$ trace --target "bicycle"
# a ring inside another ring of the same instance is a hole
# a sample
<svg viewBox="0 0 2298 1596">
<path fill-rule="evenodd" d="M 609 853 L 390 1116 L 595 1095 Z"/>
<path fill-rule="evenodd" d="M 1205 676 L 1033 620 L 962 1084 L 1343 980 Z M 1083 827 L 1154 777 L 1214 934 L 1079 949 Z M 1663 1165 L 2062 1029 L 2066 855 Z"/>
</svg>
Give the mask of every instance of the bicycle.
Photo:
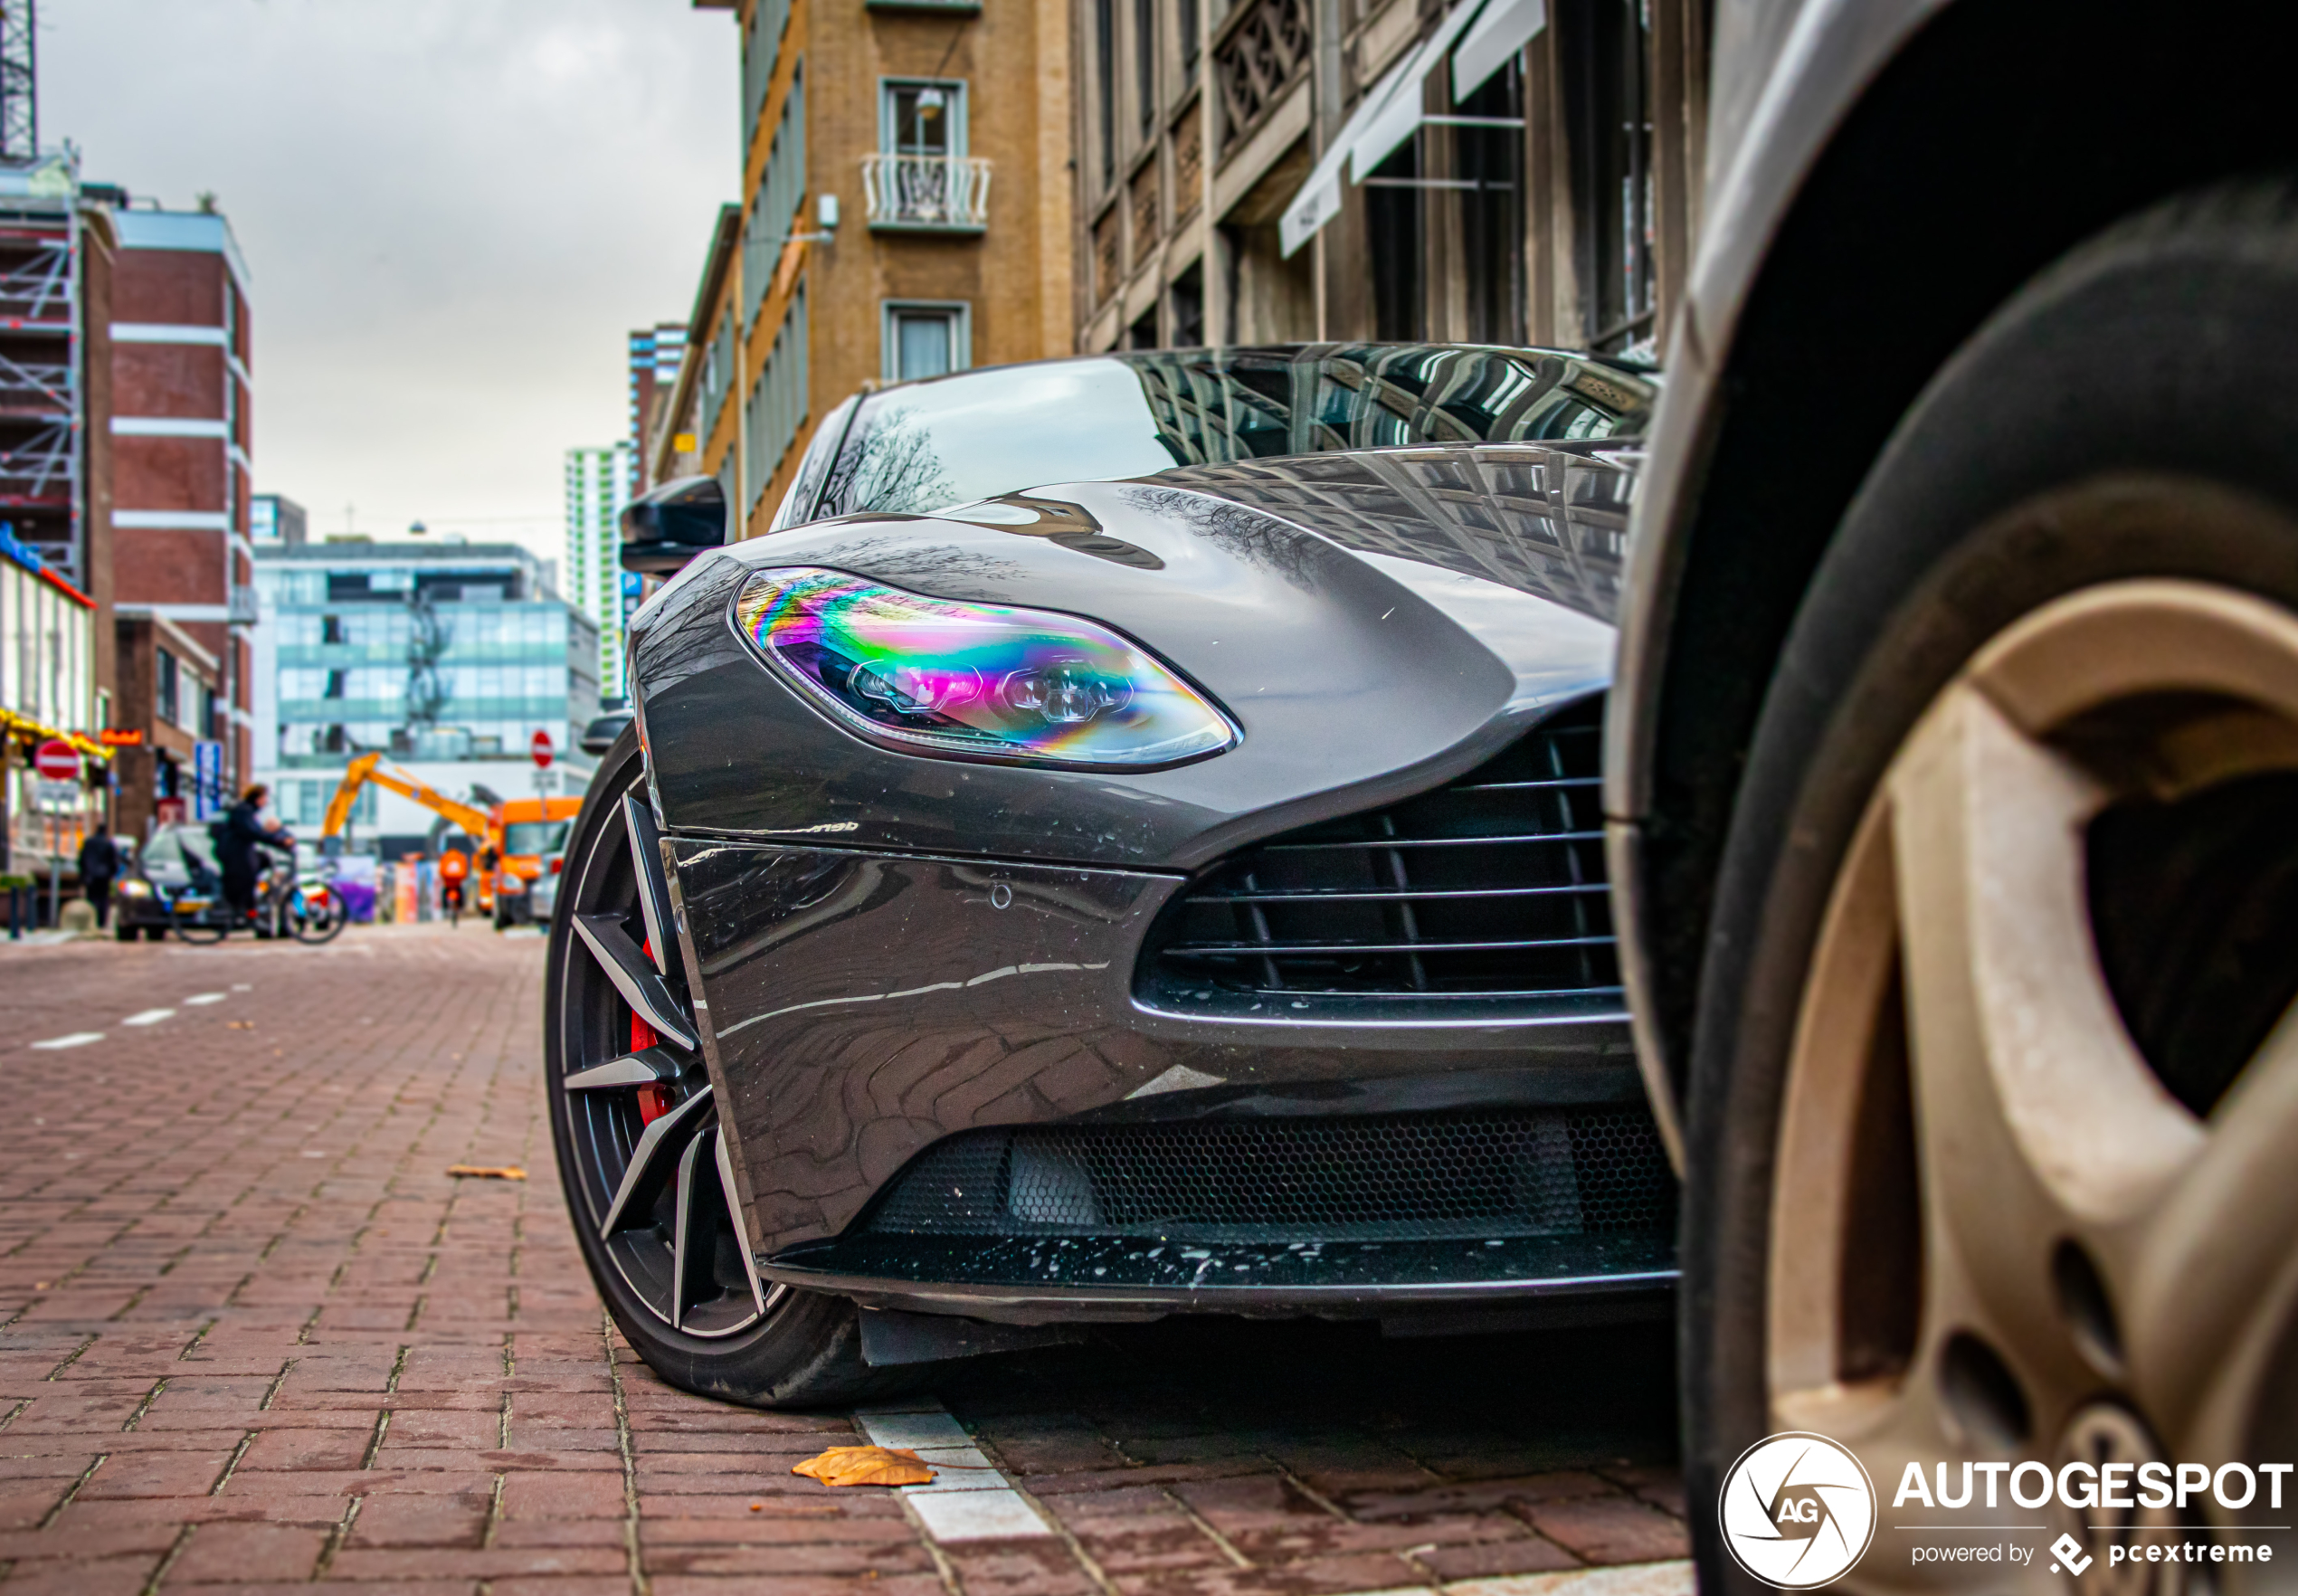
<svg viewBox="0 0 2298 1596">
<path fill-rule="evenodd" d="M 308 945 L 324 944 L 337 936 L 350 918 L 347 904 L 334 882 L 332 867 L 325 863 L 308 872 L 299 869 L 291 848 L 284 859 L 277 859 L 259 879 L 256 903 L 251 916 L 178 923 L 174 928 L 179 939 L 199 945 L 221 942 L 233 928 L 254 928 L 260 936 L 288 937 Z"/>
</svg>

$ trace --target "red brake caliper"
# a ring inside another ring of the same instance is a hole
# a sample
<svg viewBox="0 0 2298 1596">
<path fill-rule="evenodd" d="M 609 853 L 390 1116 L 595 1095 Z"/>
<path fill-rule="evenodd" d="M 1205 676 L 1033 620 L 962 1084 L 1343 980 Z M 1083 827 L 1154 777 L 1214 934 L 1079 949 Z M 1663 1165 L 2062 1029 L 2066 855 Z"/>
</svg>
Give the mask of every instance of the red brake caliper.
<svg viewBox="0 0 2298 1596">
<path fill-rule="evenodd" d="M 643 1124 L 650 1124 L 675 1106 L 671 1089 L 667 1084 L 658 1083 L 639 1087 L 638 1102 Z M 634 1011 L 631 1017 L 631 1048 L 635 1052 L 659 1044 L 659 1033 Z M 650 937 L 642 945 L 642 950 L 650 960 L 652 955 Z"/>
</svg>

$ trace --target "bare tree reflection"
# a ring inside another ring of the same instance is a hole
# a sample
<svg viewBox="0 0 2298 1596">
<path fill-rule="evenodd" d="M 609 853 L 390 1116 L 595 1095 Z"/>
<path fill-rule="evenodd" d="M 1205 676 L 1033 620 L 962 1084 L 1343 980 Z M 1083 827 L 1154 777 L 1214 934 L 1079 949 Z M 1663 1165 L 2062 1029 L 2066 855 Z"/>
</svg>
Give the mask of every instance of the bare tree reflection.
<svg viewBox="0 0 2298 1596">
<path fill-rule="evenodd" d="M 866 511 L 897 514 L 919 513 L 955 502 L 961 496 L 937 453 L 931 431 L 914 406 L 888 411 L 850 437 L 829 471 L 816 515 L 824 518 Z"/>
</svg>

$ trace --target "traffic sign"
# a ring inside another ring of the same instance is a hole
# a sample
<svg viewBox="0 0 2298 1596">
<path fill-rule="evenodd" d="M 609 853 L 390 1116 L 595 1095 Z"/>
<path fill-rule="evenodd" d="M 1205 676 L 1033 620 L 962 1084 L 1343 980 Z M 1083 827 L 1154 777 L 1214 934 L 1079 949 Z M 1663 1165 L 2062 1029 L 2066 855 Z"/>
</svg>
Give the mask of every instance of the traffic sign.
<svg viewBox="0 0 2298 1596">
<path fill-rule="evenodd" d="M 34 768 L 42 778 L 53 781 L 75 781 L 81 774 L 81 755 L 68 743 L 57 737 L 42 742 L 34 755 Z"/>
<path fill-rule="evenodd" d="M 548 769 L 555 757 L 555 747 L 547 730 L 537 729 L 534 734 L 530 743 L 530 754 L 538 770 Z"/>
</svg>

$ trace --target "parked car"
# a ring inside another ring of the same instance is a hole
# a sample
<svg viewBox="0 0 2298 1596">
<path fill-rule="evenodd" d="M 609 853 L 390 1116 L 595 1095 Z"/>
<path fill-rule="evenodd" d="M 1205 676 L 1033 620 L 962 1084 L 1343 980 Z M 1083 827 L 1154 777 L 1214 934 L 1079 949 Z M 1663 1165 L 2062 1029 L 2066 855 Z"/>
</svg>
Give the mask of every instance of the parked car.
<svg viewBox="0 0 2298 1596">
<path fill-rule="evenodd" d="M 1847 1444 L 1898 1504 L 1849 1585 L 1919 1583 L 2255 1591 L 2288 1584 L 2266 1566 L 2289 1506 L 2238 1481 L 2298 1457 L 2298 1119 L 2288 1015 L 2298 978 L 2298 209 L 2284 68 L 2298 33 L 2290 8 L 2235 4 L 2202 27 L 2158 28 L 2139 7 L 1787 0 L 1719 9 L 1703 249 L 1681 311 L 1637 511 L 1606 780 L 1623 963 L 1653 1096 L 1685 1169 L 1686 1483 L 1704 1591 L 1793 1582 L 1735 1563 L 1714 1507 L 1736 1458 L 1770 1432 L 1819 1432 Z M 2000 1549 L 2008 1522 L 2066 1534 L 2025 1572 L 1954 1554 Z M 2060 1483 L 2049 1515 L 2008 1511 L 1991 1482 L 2041 1471 Z M 2135 1506 L 2118 1483 L 2170 1468 L 2211 1488 Z M 2199 1549 L 2207 1572 L 2150 1566 Z"/>
<path fill-rule="evenodd" d="M 1632 461 L 1657 389 L 1652 372 L 1562 352 L 1419 346 L 1315 347 L 1113 356 L 970 373 L 873 392 L 825 418 L 767 537 L 723 547 L 726 510 L 708 480 L 666 485 L 626 518 L 625 561 L 677 575 L 633 619 L 636 725 L 615 740 L 573 831 L 549 954 L 546 1041 L 558 1162 L 586 1259 L 623 1333 L 668 1380 L 768 1406 L 851 1397 L 918 1361 L 1057 1337 L 1063 1323 L 1201 1312 L 1366 1318 L 1408 1333 L 1666 1316 L 1675 1278 L 1675 1187 L 1635 1069 L 1607 911 L 1597 794 L 1599 746 Z"/>
<path fill-rule="evenodd" d="M 113 933 L 119 941 L 162 940 L 171 927 L 190 926 L 220 932 L 230 919 L 213 841 L 205 823 L 173 823 L 157 825 L 128 864 L 115 887 L 112 903 Z"/>
</svg>

